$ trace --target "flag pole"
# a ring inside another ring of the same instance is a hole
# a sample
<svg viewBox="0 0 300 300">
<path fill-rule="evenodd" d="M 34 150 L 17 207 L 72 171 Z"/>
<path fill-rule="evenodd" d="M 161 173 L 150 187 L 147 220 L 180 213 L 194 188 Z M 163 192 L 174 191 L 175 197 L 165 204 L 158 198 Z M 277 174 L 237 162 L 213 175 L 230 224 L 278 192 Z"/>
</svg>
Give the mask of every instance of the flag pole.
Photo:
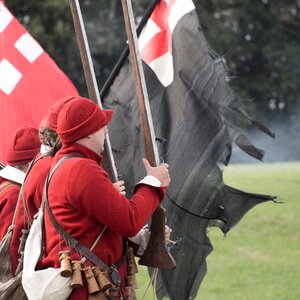
<svg viewBox="0 0 300 300">
<path fill-rule="evenodd" d="M 102 108 L 101 98 L 99 92 L 94 69 L 91 55 L 87 37 L 84 24 L 81 10 L 79 0 L 69 0 L 69 3 L 74 24 L 76 35 L 83 67 L 85 77 L 88 90 L 89 98 L 97 104 Z M 118 175 L 112 151 L 109 135 L 110 134 L 106 133 L 105 144 L 105 150 L 109 164 L 109 169 L 108 171 L 112 178 L 113 182 L 118 181 Z"/>
<path fill-rule="evenodd" d="M 147 90 L 143 68 L 138 45 L 138 41 L 135 26 L 131 0 L 121 0 L 125 24 L 128 40 L 131 61 L 134 73 L 138 101 L 141 118 L 142 133 L 144 142 L 145 155 L 152 166 L 157 166 L 160 164 L 157 146 L 155 139 L 155 135 L 150 106 Z M 143 255 L 139 260 L 139 264 L 154 268 L 167 269 L 173 269 L 176 265 L 175 260 L 166 248 L 165 233 L 165 211 L 160 205 L 154 213 L 152 217 L 150 240 Z"/>
</svg>

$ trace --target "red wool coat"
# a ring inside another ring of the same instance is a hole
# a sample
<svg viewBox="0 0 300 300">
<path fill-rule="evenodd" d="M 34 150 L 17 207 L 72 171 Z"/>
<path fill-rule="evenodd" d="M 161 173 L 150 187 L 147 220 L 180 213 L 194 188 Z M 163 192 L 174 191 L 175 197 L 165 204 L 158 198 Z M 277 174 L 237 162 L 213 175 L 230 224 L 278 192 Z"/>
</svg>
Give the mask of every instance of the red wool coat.
<svg viewBox="0 0 300 300">
<path fill-rule="evenodd" d="M 31 222 L 32 222 L 34 215 L 37 213 L 42 201 L 43 189 L 45 180 L 49 172 L 51 166 L 52 158 L 51 156 L 45 156 L 38 160 L 37 160 L 28 174 L 23 185 L 24 197 L 28 211 Z M 19 256 L 18 251 L 21 235 L 22 237 L 22 229 L 27 228 L 27 216 L 25 219 L 25 213 L 24 208 L 23 201 L 20 201 L 16 217 L 15 225 L 10 246 L 10 250 L 12 262 L 13 275 L 15 272 L 18 264 L 18 260 Z"/>
<path fill-rule="evenodd" d="M 1 177 L 0 178 L 0 240 L 3 238 L 6 233 L 8 228 L 11 224 L 16 206 L 20 190 L 20 184 L 13 182 L 7 180 Z M 10 183 L 10 185 L 5 187 L 3 186 L 7 183 Z"/>
<path fill-rule="evenodd" d="M 50 182 L 48 191 L 49 203 L 53 213 L 62 227 L 81 243 L 90 248 L 106 224 L 107 228 L 93 252 L 108 265 L 116 263 L 123 254 L 123 237 L 131 237 L 137 234 L 151 216 L 164 196 L 164 189 L 156 188 L 145 185 L 138 186 L 135 194 L 129 201 L 115 189 L 106 172 L 100 167 L 101 157 L 87 148 L 78 144 L 62 147 L 54 158 L 52 166 L 63 156 L 70 153 L 76 153 L 82 156 L 66 160 L 55 172 Z M 45 210 L 46 253 L 40 264 L 39 268 L 43 269 L 49 267 L 59 267 L 59 251 L 66 248 L 65 244 L 61 239 L 49 219 L 47 212 Z M 69 299 L 87 299 L 87 288 L 74 289 Z M 123 284 L 126 271 L 126 263 L 125 260 L 119 269 Z M 79 259 L 78 255 L 73 250 L 72 259 Z"/>
</svg>

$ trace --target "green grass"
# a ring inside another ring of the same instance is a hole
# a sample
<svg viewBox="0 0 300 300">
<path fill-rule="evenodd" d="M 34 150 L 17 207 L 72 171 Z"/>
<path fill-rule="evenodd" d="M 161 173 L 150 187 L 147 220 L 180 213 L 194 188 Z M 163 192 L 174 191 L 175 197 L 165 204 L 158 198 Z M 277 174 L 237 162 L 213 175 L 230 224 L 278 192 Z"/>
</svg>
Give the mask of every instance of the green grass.
<svg viewBox="0 0 300 300">
<path fill-rule="evenodd" d="M 209 236 L 214 247 L 214 251 L 207 258 L 208 271 L 201 285 L 196 299 L 211 300 L 300 300 L 300 294 L 300 166 L 300 162 L 285 163 L 240 165 L 233 165 L 227 168 L 224 173 L 224 180 L 227 184 L 245 191 L 279 196 L 280 200 L 284 201 L 284 204 L 276 204 L 269 202 L 257 206 L 250 211 L 237 226 L 232 229 L 225 238 L 218 229 L 209 229 Z M 149 280 L 145 268 L 139 267 L 138 281 L 140 287 L 137 291 L 137 296 L 140 300 Z M 153 299 L 151 290 L 146 299 Z"/>
</svg>

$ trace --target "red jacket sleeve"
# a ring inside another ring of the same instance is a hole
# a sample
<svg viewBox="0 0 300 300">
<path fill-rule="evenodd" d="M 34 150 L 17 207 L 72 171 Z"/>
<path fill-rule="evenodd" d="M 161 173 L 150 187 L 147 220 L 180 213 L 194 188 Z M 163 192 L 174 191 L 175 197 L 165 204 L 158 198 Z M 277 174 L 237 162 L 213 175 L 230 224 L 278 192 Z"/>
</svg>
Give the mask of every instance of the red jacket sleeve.
<svg viewBox="0 0 300 300">
<path fill-rule="evenodd" d="M 8 228 L 11 224 L 16 206 L 19 194 L 20 189 L 20 185 L 15 184 L 17 185 L 8 186 L 0 195 L 0 225 L 1 223 L 0 230 L 0 240 L 3 238 L 6 233 Z"/>
<path fill-rule="evenodd" d="M 136 235 L 149 219 L 157 207 L 164 194 L 160 188 L 156 188 L 143 184 L 138 187 L 136 192 L 130 200 L 123 196 L 115 189 L 106 172 L 93 161 L 85 161 L 79 160 L 73 166 L 70 172 L 70 180 L 66 181 L 67 186 L 65 188 L 67 194 L 67 198 L 71 205 L 89 217 L 94 219 L 110 228 L 116 233 L 123 236 L 128 237 Z M 80 184 L 78 184 L 78 178 L 80 178 Z"/>
</svg>

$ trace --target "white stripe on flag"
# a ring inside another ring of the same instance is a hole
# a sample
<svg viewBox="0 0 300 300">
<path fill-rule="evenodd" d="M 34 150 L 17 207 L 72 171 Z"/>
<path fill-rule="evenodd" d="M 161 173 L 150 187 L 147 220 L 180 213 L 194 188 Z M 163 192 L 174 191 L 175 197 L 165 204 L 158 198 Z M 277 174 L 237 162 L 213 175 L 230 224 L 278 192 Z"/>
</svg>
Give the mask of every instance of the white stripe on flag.
<svg viewBox="0 0 300 300">
<path fill-rule="evenodd" d="M 2 90 L 5 94 L 10 95 L 11 91 L 12 92 L 19 81 L 21 79 L 22 75 L 8 60 L 4 59 L 0 62 L 0 90 Z"/>
<path fill-rule="evenodd" d="M 43 50 L 41 46 L 31 37 L 29 33 L 26 33 L 20 37 L 15 44 L 15 46 L 24 57 L 31 63 L 33 63 L 43 52 Z"/>
<path fill-rule="evenodd" d="M 173 58 L 171 52 L 166 52 L 162 56 L 155 59 L 149 63 L 150 68 L 154 71 L 157 77 L 165 87 L 171 84 L 174 78 Z M 195 9 L 194 3 L 190 0 L 178 0 L 171 6 L 170 14 L 168 18 L 168 22 L 170 30 L 172 34 L 177 24 L 182 17 L 191 11 Z M 150 18 L 147 23 L 140 35 L 139 40 L 139 44 L 141 53 L 147 45 L 154 36 L 161 31 L 157 24 Z M 166 4 L 169 1 L 165 0 Z"/>
<path fill-rule="evenodd" d="M 3 32 L 9 24 L 12 21 L 13 17 L 6 7 L 4 6 L 2 2 L 0 2 L 0 32 Z"/>
<path fill-rule="evenodd" d="M 179 20 L 185 15 L 191 11 L 195 9 L 194 3 L 192 1 L 188 0 L 179 0 L 175 2 L 171 9 L 170 15 L 168 19 L 168 21 L 170 28 L 171 32 L 173 32 Z"/>
<path fill-rule="evenodd" d="M 173 57 L 171 53 L 167 52 L 162 56 L 150 62 L 149 66 L 155 73 L 157 77 L 164 86 L 166 87 L 172 83 L 174 78 Z"/>
</svg>

